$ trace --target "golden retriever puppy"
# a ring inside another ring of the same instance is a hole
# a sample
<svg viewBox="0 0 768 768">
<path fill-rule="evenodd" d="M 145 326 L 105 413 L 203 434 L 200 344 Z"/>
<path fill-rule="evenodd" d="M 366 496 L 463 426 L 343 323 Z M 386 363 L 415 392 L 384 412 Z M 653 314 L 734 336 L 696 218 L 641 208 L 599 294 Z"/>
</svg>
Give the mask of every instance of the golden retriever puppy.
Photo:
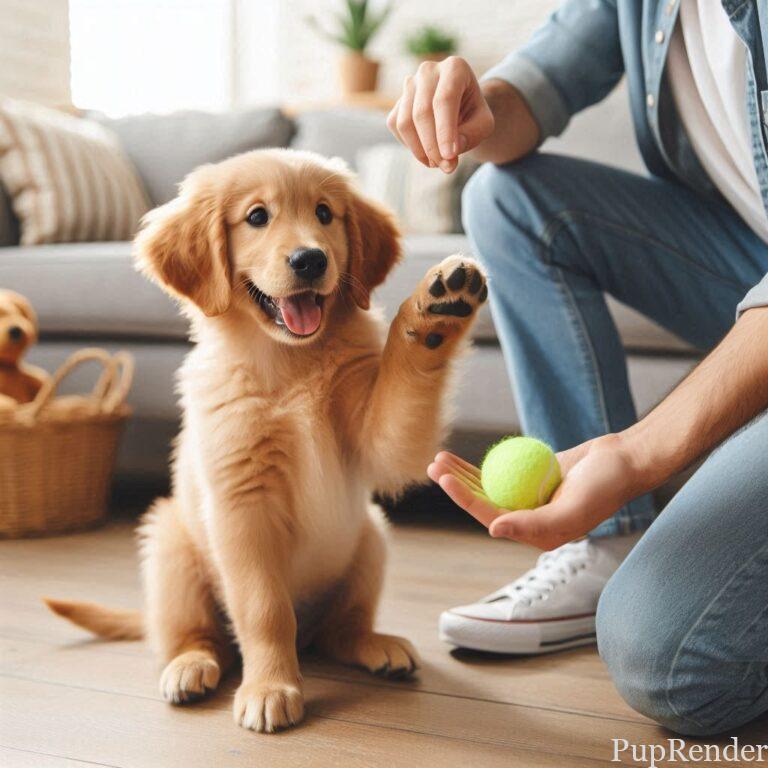
<svg viewBox="0 0 768 768">
<path fill-rule="evenodd" d="M 394 493 L 422 477 L 441 440 L 443 403 L 450 364 L 487 292 L 483 275 L 472 261 L 453 256 L 433 268 L 401 308 L 384 343 L 380 321 L 369 312 L 369 296 L 400 257 L 399 235 L 391 215 L 356 192 L 349 174 L 340 163 L 292 150 L 260 150 L 195 170 L 183 183 L 178 199 L 149 213 L 134 246 L 139 267 L 180 301 L 191 319 L 194 345 L 179 374 L 183 421 L 173 465 L 173 494 L 152 507 L 141 529 L 145 610 L 144 617 L 88 605 L 49 601 L 55 611 L 106 637 L 136 637 L 145 630 L 166 665 L 160 685 L 163 696 L 173 704 L 189 701 L 213 690 L 234 658 L 233 636 L 242 657 L 242 681 L 234 700 L 234 720 L 246 728 L 268 732 L 297 723 L 303 716 L 303 700 L 297 648 L 311 642 L 332 658 L 380 674 L 407 675 L 417 667 L 417 655 L 408 640 L 374 631 L 374 619 L 383 577 L 385 550 L 381 522 L 368 503 L 373 489 Z"/>
</svg>

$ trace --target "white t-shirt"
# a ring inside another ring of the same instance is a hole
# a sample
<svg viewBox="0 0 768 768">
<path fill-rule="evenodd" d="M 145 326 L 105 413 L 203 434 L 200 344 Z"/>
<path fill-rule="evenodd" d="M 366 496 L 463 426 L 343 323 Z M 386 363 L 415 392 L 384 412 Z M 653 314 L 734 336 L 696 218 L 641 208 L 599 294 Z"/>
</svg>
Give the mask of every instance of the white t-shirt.
<svg viewBox="0 0 768 768">
<path fill-rule="evenodd" d="M 670 85 L 679 115 L 700 162 L 721 193 L 757 235 L 768 243 L 768 222 L 759 187 L 751 147 L 751 135 L 746 104 L 746 47 L 734 30 L 720 2 L 713 0 L 681 0 L 678 23 L 670 43 L 667 63 Z"/>
</svg>

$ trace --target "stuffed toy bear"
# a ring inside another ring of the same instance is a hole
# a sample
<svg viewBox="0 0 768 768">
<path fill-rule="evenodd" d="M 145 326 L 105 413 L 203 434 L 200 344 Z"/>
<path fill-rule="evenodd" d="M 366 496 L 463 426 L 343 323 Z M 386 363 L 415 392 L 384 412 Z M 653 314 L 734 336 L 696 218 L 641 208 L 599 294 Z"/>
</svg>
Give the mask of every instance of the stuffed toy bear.
<svg viewBox="0 0 768 768">
<path fill-rule="evenodd" d="M 22 363 L 21 358 L 26 351 L 37 339 L 37 321 L 36 316 L 29 302 L 22 296 L 10 290 L 0 290 L 0 408 L 6 409 L 15 405 L 32 401 L 43 384 L 48 379 L 48 374 L 42 370 Z"/>
</svg>

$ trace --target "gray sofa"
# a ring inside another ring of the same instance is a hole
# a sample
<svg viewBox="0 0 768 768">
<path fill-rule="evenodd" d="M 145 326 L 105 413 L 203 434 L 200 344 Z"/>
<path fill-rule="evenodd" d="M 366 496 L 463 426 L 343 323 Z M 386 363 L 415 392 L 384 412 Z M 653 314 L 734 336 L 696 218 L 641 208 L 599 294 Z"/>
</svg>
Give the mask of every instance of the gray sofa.
<svg viewBox="0 0 768 768">
<path fill-rule="evenodd" d="M 128 349 L 137 359 L 137 375 L 130 399 L 134 412 L 119 454 L 118 471 L 124 475 L 163 476 L 167 470 L 168 448 L 177 428 L 179 414 L 174 393 L 174 373 L 188 349 L 186 322 L 179 316 L 173 303 L 132 269 L 129 243 L 114 242 L 18 247 L 18 226 L 0 189 L 0 271 L 0 286 L 20 291 L 31 299 L 40 315 L 41 341 L 30 355 L 30 361 L 52 370 L 74 349 L 88 345 Z M 302 114 L 291 120 L 275 109 L 216 116 L 192 113 L 130 118 L 106 122 L 119 134 L 155 205 L 173 197 L 176 183 L 191 167 L 258 146 L 293 146 L 345 157 L 353 165 L 358 148 L 390 139 L 382 116 L 371 112 L 319 112 Z M 474 331 L 475 350 L 463 364 L 452 442 L 474 457 L 491 439 L 519 428 L 514 401 L 489 311 L 485 309 Z M 694 350 L 626 308 L 611 303 L 628 352 L 631 381 L 639 410 L 644 412 L 678 381 L 696 360 Z M 639 169 L 620 95 L 579 118 L 564 137 L 545 147 Z M 375 296 L 390 318 L 429 266 L 452 252 L 470 252 L 465 236 L 459 233 L 447 235 L 415 235 L 405 238 L 405 259 Z M 72 382 L 73 387 L 86 385 L 83 380 Z"/>
</svg>

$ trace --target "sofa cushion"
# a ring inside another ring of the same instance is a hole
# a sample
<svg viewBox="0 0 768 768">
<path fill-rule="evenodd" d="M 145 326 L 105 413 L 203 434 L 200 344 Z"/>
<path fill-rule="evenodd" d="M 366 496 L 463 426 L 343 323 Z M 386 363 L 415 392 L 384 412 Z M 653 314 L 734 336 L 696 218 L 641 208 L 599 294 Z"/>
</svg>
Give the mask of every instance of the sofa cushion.
<svg viewBox="0 0 768 768">
<path fill-rule="evenodd" d="M 105 243 L 101 242 L 6 248 L 0 248 L 0 285 L 15 290 L 29 298 L 38 313 L 41 333 L 48 336 L 111 337 L 141 337 L 164 339 L 186 338 L 187 324 L 168 297 L 133 268 L 130 242 Z"/>
<path fill-rule="evenodd" d="M 252 110 L 224 113 L 210 113 L 198 111 L 181 111 L 166 115 L 149 114 L 112 119 L 102 114 L 91 113 L 91 117 L 106 125 L 119 136 L 125 150 L 140 174 L 153 204 L 160 205 L 176 196 L 178 183 L 191 171 L 201 164 L 220 161 L 239 153 L 258 148 L 288 145 L 294 130 L 293 122 L 277 108 L 261 108 Z"/>
<path fill-rule="evenodd" d="M 379 144 L 397 144 L 396 140 L 386 126 L 386 116 L 384 112 L 362 109 L 332 109 L 299 113 L 295 118 L 296 133 L 291 144 L 292 148 L 316 152 L 326 156 L 343 158 L 352 169 L 356 169 L 356 160 L 360 150 Z"/>
<path fill-rule="evenodd" d="M 187 336 L 187 323 L 171 300 L 161 290 L 135 271 L 132 264 L 130 243 L 82 243 L 27 247 L 0 248 L 0 285 L 17 291 L 29 297 L 39 314 L 42 333 L 50 337 L 60 336 L 136 338 L 182 340 Z M 394 317 L 401 303 L 410 295 L 429 267 L 451 254 L 472 252 L 464 235 L 438 235 L 405 237 L 405 258 L 374 295 L 374 303 L 381 305 L 388 320 Z M 609 306 L 616 320 L 624 343 L 629 349 L 647 352 L 693 352 L 689 346 L 638 313 L 609 298 Z M 485 344 L 496 344 L 496 335 L 489 308 L 486 304 L 481 310 L 473 332 L 474 339 Z"/>
<path fill-rule="evenodd" d="M 12 209 L 11 203 L 11 199 L 4 187 L 0 183 L 0 247 L 18 244 L 20 239 L 20 228 L 18 220 Z"/>
</svg>

